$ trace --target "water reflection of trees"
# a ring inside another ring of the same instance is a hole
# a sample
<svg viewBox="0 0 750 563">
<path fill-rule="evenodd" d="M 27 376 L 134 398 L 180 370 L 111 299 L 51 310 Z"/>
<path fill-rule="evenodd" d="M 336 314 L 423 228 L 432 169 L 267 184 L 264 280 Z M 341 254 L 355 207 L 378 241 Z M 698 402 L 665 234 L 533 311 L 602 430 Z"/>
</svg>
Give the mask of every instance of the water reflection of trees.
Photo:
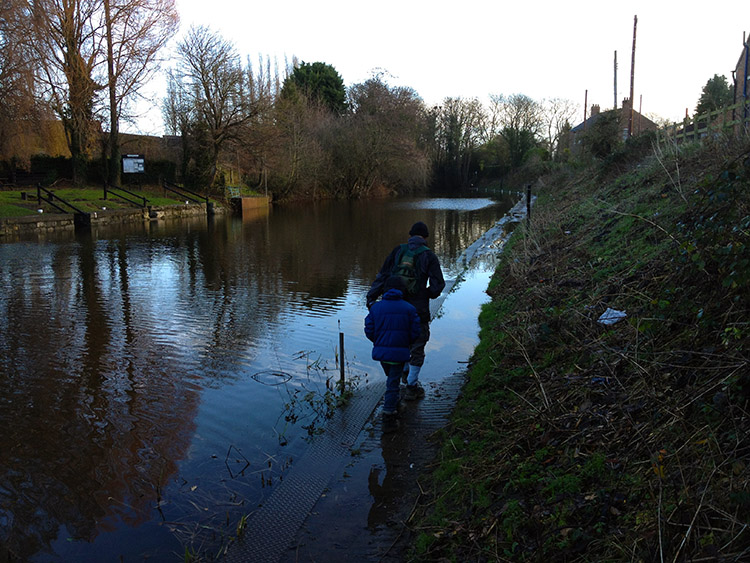
<svg viewBox="0 0 750 563">
<path fill-rule="evenodd" d="M 58 245 L 7 245 L 0 247 L 0 385 L 0 422 L 6 430 L 0 438 L 4 461 L 0 470 L 0 542 L 22 559 L 49 547 L 63 528 L 72 538 L 91 541 L 99 534 L 125 523 L 131 527 L 154 518 L 157 497 L 177 470 L 177 463 L 185 457 L 193 433 L 200 396 L 195 381 L 204 386 L 236 376 L 237 355 L 251 355 L 264 339 L 278 338 L 274 331 L 281 315 L 330 315 L 342 307 L 349 292 L 365 292 L 391 248 L 407 239 L 410 225 L 418 219 L 427 222 L 433 232 L 428 242 L 441 258 L 447 274 L 457 271 L 460 253 L 499 219 L 500 210 L 491 207 L 470 211 L 413 208 L 353 201 L 302 205 L 278 209 L 254 222 L 219 221 L 209 230 L 202 224 L 152 225 L 152 234 L 129 235 L 126 229 L 108 239 L 93 237 Z"/>
<path fill-rule="evenodd" d="M 137 325 L 131 311 L 126 250 L 118 243 L 104 250 L 89 238 L 76 245 L 62 245 L 48 252 L 36 248 L 32 266 L 1 261 L 0 278 L 11 278 L 10 295 L 1 300 L 2 370 L 3 401 L 0 405 L 0 422 L 6 430 L 0 439 L 4 460 L 0 471 L 1 539 L 8 552 L 22 559 L 49 547 L 63 526 L 71 538 L 93 541 L 106 521 L 122 520 L 132 526 L 151 519 L 157 493 L 175 470 L 175 461 L 183 457 L 193 430 L 192 420 L 198 403 L 195 390 L 184 386 L 160 360 L 158 346 L 148 342 L 150 334 Z"/>
</svg>

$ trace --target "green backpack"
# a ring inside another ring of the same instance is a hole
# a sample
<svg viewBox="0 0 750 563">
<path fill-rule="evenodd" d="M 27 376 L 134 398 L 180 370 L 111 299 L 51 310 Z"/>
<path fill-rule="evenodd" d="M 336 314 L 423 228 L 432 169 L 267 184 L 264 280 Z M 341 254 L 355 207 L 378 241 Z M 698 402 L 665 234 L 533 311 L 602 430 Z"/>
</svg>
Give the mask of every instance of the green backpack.
<svg viewBox="0 0 750 563">
<path fill-rule="evenodd" d="M 408 244 L 401 244 L 399 253 L 396 258 L 394 267 L 391 272 L 391 276 L 399 276 L 402 280 L 406 289 L 406 295 L 415 295 L 418 290 L 418 274 L 416 264 L 418 255 L 429 249 L 426 245 L 422 245 L 414 249 L 410 249 Z"/>
</svg>

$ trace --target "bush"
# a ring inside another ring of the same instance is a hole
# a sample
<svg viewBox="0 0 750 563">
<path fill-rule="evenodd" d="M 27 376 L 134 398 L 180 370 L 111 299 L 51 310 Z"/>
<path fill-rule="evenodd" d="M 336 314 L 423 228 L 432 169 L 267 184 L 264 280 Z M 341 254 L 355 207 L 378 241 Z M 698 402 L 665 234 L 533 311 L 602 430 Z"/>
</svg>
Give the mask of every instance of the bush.
<svg viewBox="0 0 750 563">
<path fill-rule="evenodd" d="M 584 135 L 584 142 L 590 153 L 597 158 L 602 159 L 612 154 L 621 142 L 621 132 L 620 128 L 621 116 L 621 110 L 615 110 L 599 114 L 598 118 L 588 131 Z"/>
<path fill-rule="evenodd" d="M 144 182 L 150 184 L 160 184 L 165 180 L 169 182 L 175 182 L 177 166 L 176 162 L 168 160 L 146 160 L 145 167 L 145 175 Z"/>
<path fill-rule="evenodd" d="M 72 178 L 73 171 L 71 159 L 66 157 L 55 157 L 44 155 L 36 155 L 31 157 L 30 162 L 30 173 L 34 175 L 42 175 L 43 179 L 41 180 L 43 184 L 50 184 L 59 179 L 67 179 Z"/>
</svg>

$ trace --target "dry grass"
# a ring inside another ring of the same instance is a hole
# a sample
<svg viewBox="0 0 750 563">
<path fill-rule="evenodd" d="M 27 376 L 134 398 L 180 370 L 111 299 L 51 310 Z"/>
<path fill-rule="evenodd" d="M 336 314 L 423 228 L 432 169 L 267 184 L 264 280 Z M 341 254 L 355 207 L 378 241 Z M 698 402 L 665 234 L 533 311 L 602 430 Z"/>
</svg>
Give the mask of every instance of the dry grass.
<svg viewBox="0 0 750 563">
<path fill-rule="evenodd" d="M 547 185 L 529 225 L 518 228 L 489 289 L 494 301 L 482 312 L 483 331 L 470 376 L 431 480 L 433 490 L 422 508 L 416 559 L 446 558 L 465 561 L 671 561 L 746 560 L 750 555 L 750 378 L 748 374 L 748 287 L 750 279 L 750 164 L 748 146 L 725 145 L 651 155 L 606 180 L 591 173 L 564 185 Z M 610 327 L 596 322 L 607 307 L 627 312 L 627 318 Z"/>
</svg>

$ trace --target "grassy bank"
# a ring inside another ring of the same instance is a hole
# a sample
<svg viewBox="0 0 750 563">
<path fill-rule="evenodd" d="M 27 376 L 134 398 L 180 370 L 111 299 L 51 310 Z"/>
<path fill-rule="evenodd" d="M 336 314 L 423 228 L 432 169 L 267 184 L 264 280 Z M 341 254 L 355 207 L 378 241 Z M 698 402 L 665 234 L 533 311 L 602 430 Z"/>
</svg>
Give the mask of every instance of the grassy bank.
<svg viewBox="0 0 750 563">
<path fill-rule="evenodd" d="M 110 193 L 105 200 L 103 188 L 77 188 L 67 187 L 53 190 L 55 195 L 72 204 L 81 211 L 88 212 L 98 211 L 105 207 L 110 210 L 133 208 L 133 204 Z M 39 204 L 35 188 L 4 191 L 0 191 L 0 217 L 11 217 L 37 214 L 40 207 L 46 213 L 56 213 L 60 212 L 45 201 Z M 158 188 L 138 190 L 127 188 L 133 193 L 148 200 L 148 205 L 157 206 L 183 204 L 184 200 L 180 201 L 173 197 L 163 195 Z M 27 199 L 21 197 L 25 191 Z"/>
<path fill-rule="evenodd" d="M 109 210 L 126 209 L 136 206 L 131 202 L 117 196 L 111 190 L 105 200 L 103 188 L 99 187 L 90 187 L 76 188 L 66 185 L 62 185 L 51 189 L 55 195 L 72 204 L 83 212 L 94 212 L 105 208 Z M 37 214 L 40 207 L 46 213 L 58 213 L 59 211 L 44 201 L 39 205 L 37 198 L 37 190 L 33 186 L 25 189 L 4 190 L 0 192 L 0 217 L 11 217 Z M 147 205 L 159 206 L 184 204 L 185 200 L 174 193 L 165 190 L 158 186 L 145 186 L 138 188 L 128 186 L 126 189 L 139 197 L 146 197 Z M 243 189 L 242 195 L 257 195 L 252 190 Z M 23 200 L 22 195 L 25 191 L 27 199 Z M 132 200 L 135 199 L 126 193 L 125 196 Z"/>
<path fill-rule="evenodd" d="M 468 561 L 693 561 L 750 559 L 750 410 L 748 287 L 750 271 L 750 144 L 654 145 L 646 142 L 630 147 L 596 165 L 543 178 L 534 189 L 539 195 L 530 225 L 518 227 L 488 289 L 493 299 L 481 311 L 481 342 L 476 350 L 464 393 L 444 434 L 441 455 L 423 485 L 416 518 L 414 559 Z M 628 316 L 611 326 L 597 321 L 609 307 Z"/>
</svg>

